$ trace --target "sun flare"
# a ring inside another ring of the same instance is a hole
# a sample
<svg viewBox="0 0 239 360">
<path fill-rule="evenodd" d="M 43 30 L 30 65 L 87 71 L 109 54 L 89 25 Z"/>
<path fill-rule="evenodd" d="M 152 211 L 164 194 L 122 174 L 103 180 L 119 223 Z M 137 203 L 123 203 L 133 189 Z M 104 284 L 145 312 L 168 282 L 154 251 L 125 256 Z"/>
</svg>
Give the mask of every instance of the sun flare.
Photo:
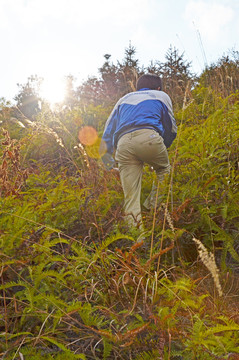
<svg viewBox="0 0 239 360">
<path fill-rule="evenodd" d="M 41 97 L 52 105 L 53 105 L 60 102 L 64 100 L 66 90 L 65 85 L 65 83 L 63 79 L 51 78 L 44 78 L 44 79 L 41 86 L 40 93 Z"/>
</svg>

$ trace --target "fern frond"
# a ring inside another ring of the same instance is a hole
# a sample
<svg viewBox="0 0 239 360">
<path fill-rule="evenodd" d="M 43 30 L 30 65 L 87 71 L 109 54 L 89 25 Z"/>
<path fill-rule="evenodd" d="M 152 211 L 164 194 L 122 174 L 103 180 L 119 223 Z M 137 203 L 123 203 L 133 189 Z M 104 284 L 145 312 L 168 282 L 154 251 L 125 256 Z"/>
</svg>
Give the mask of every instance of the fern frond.
<svg viewBox="0 0 239 360">
<path fill-rule="evenodd" d="M 105 338 L 103 338 L 104 351 L 103 352 L 103 360 L 105 360 L 109 359 L 110 353 L 111 355 L 112 347 L 112 343 L 111 343 Z"/>
<path fill-rule="evenodd" d="M 217 325 L 213 327 L 212 327 L 205 332 L 205 336 L 208 336 L 212 334 L 215 334 L 226 331 L 236 331 L 238 334 L 239 330 L 239 325 L 235 323 L 234 324 L 226 325 Z"/>
<path fill-rule="evenodd" d="M 14 286 L 28 288 L 29 286 L 30 285 L 25 282 L 21 280 L 18 281 L 17 282 L 13 281 L 7 282 L 6 284 L 0 285 L 0 290 L 5 290 L 9 288 L 16 287 Z"/>
<path fill-rule="evenodd" d="M 116 233 L 118 234 L 114 234 L 105 239 L 99 247 L 98 250 L 100 251 L 104 250 L 110 245 L 115 242 L 115 241 L 124 239 L 132 241 L 134 243 L 135 241 L 133 237 L 132 236 L 124 235 L 126 234 Z"/>
<path fill-rule="evenodd" d="M 61 343 L 54 338 L 47 336 L 42 336 L 39 338 L 47 341 L 56 346 L 63 351 L 67 359 L 67 355 L 68 357 L 69 355 L 70 359 L 73 354 L 76 359 L 86 360 L 86 356 L 83 354 L 75 354 L 64 345 L 65 344 Z"/>
</svg>

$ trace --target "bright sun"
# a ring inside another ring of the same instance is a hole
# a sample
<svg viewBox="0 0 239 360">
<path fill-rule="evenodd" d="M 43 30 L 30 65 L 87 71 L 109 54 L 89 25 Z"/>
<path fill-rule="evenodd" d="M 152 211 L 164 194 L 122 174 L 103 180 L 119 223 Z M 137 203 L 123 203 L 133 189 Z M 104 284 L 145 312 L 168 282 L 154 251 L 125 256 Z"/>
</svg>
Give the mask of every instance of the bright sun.
<svg viewBox="0 0 239 360">
<path fill-rule="evenodd" d="M 41 85 L 40 94 L 41 97 L 50 103 L 50 105 L 53 105 L 62 101 L 64 100 L 66 88 L 65 90 L 65 83 L 63 79 L 55 78 L 51 77 L 53 78 L 48 77 L 50 78 L 44 78 L 44 79 Z"/>
</svg>

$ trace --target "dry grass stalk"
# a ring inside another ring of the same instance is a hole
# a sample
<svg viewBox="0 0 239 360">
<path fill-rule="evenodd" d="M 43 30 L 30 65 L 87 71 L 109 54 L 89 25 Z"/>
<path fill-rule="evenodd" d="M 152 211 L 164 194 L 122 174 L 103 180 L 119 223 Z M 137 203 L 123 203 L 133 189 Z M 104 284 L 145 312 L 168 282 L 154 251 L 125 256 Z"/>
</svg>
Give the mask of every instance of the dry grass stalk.
<svg viewBox="0 0 239 360">
<path fill-rule="evenodd" d="M 204 265 L 205 265 L 212 275 L 214 282 L 219 294 L 219 296 L 223 296 L 221 285 L 219 279 L 219 271 L 216 264 L 214 255 L 213 253 L 209 253 L 201 241 L 193 237 L 193 241 L 197 244 L 198 248 L 199 255 Z M 166 206 L 164 206 L 165 210 L 165 215 L 168 222 L 169 226 L 174 233 L 175 229 L 170 215 L 168 211 Z"/>
<path fill-rule="evenodd" d="M 193 240 L 197 245 L 200 258 L 202 261 L 204 265 L 205 265 L 212 275 L 214 282 L 218 292 L 219 296 L 221 296 L 223 295 L 221 285 L 219 279 L 219 271 L 216 264 L 214 255 L 213 253 L 209 253 L 208 251 L 202 243 L 202 242 L 194 237 L 193 236 Z"/>
<path fill-rule="evenodd" d="M 167 222 L 168 222 L 169 226 L 173 233 L 174 231 L 175 233 L 175 230 L 172 219 L 169 212 L 168 211 L 167 207 L 163 204 L 165 210 L 165 214 Z"/>
</svg>

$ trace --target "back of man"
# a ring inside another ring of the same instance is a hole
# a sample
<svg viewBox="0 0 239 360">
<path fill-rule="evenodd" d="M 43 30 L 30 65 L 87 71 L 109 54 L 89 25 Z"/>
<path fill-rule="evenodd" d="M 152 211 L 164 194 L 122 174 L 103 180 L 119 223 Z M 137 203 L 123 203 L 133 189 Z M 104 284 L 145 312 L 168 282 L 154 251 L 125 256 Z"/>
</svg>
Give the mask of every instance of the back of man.
<svg viewBox="0 0 239 360">
<path fill-rule="evenodd" d="M 115 159 L 118 163 L 121 181 L 124 193 L 124 208 L 127 222 L 135 226 L 141 225 L 141 214 L 140 197 L 143 168 L 144 162 L 153 167 L 156 172 L 159 181 L 163 181 L 164 176 L 170 172 L 170 166 L 166 147 L 169 147 L 176 136 L 177 128 L 175 120 L 173 116 L 172 104 L 168 95 L 161 90 L 162 86 L 160 78 L 156 75 L 148 74 L 140 77 L 137 83 L 137 91 L 126 95 L 118 101 L 106 123 L 104 133 L 102 139 L 106 146 L 106 153 L 102 158 L 107 168 L 111 168 L 114 161 L 112 155 L 116 149 Z M 151 193 L 146 201 L 144 205 L 149 208 L 155 200 L 155 188 L 153 188 Z"/>
</svg>

